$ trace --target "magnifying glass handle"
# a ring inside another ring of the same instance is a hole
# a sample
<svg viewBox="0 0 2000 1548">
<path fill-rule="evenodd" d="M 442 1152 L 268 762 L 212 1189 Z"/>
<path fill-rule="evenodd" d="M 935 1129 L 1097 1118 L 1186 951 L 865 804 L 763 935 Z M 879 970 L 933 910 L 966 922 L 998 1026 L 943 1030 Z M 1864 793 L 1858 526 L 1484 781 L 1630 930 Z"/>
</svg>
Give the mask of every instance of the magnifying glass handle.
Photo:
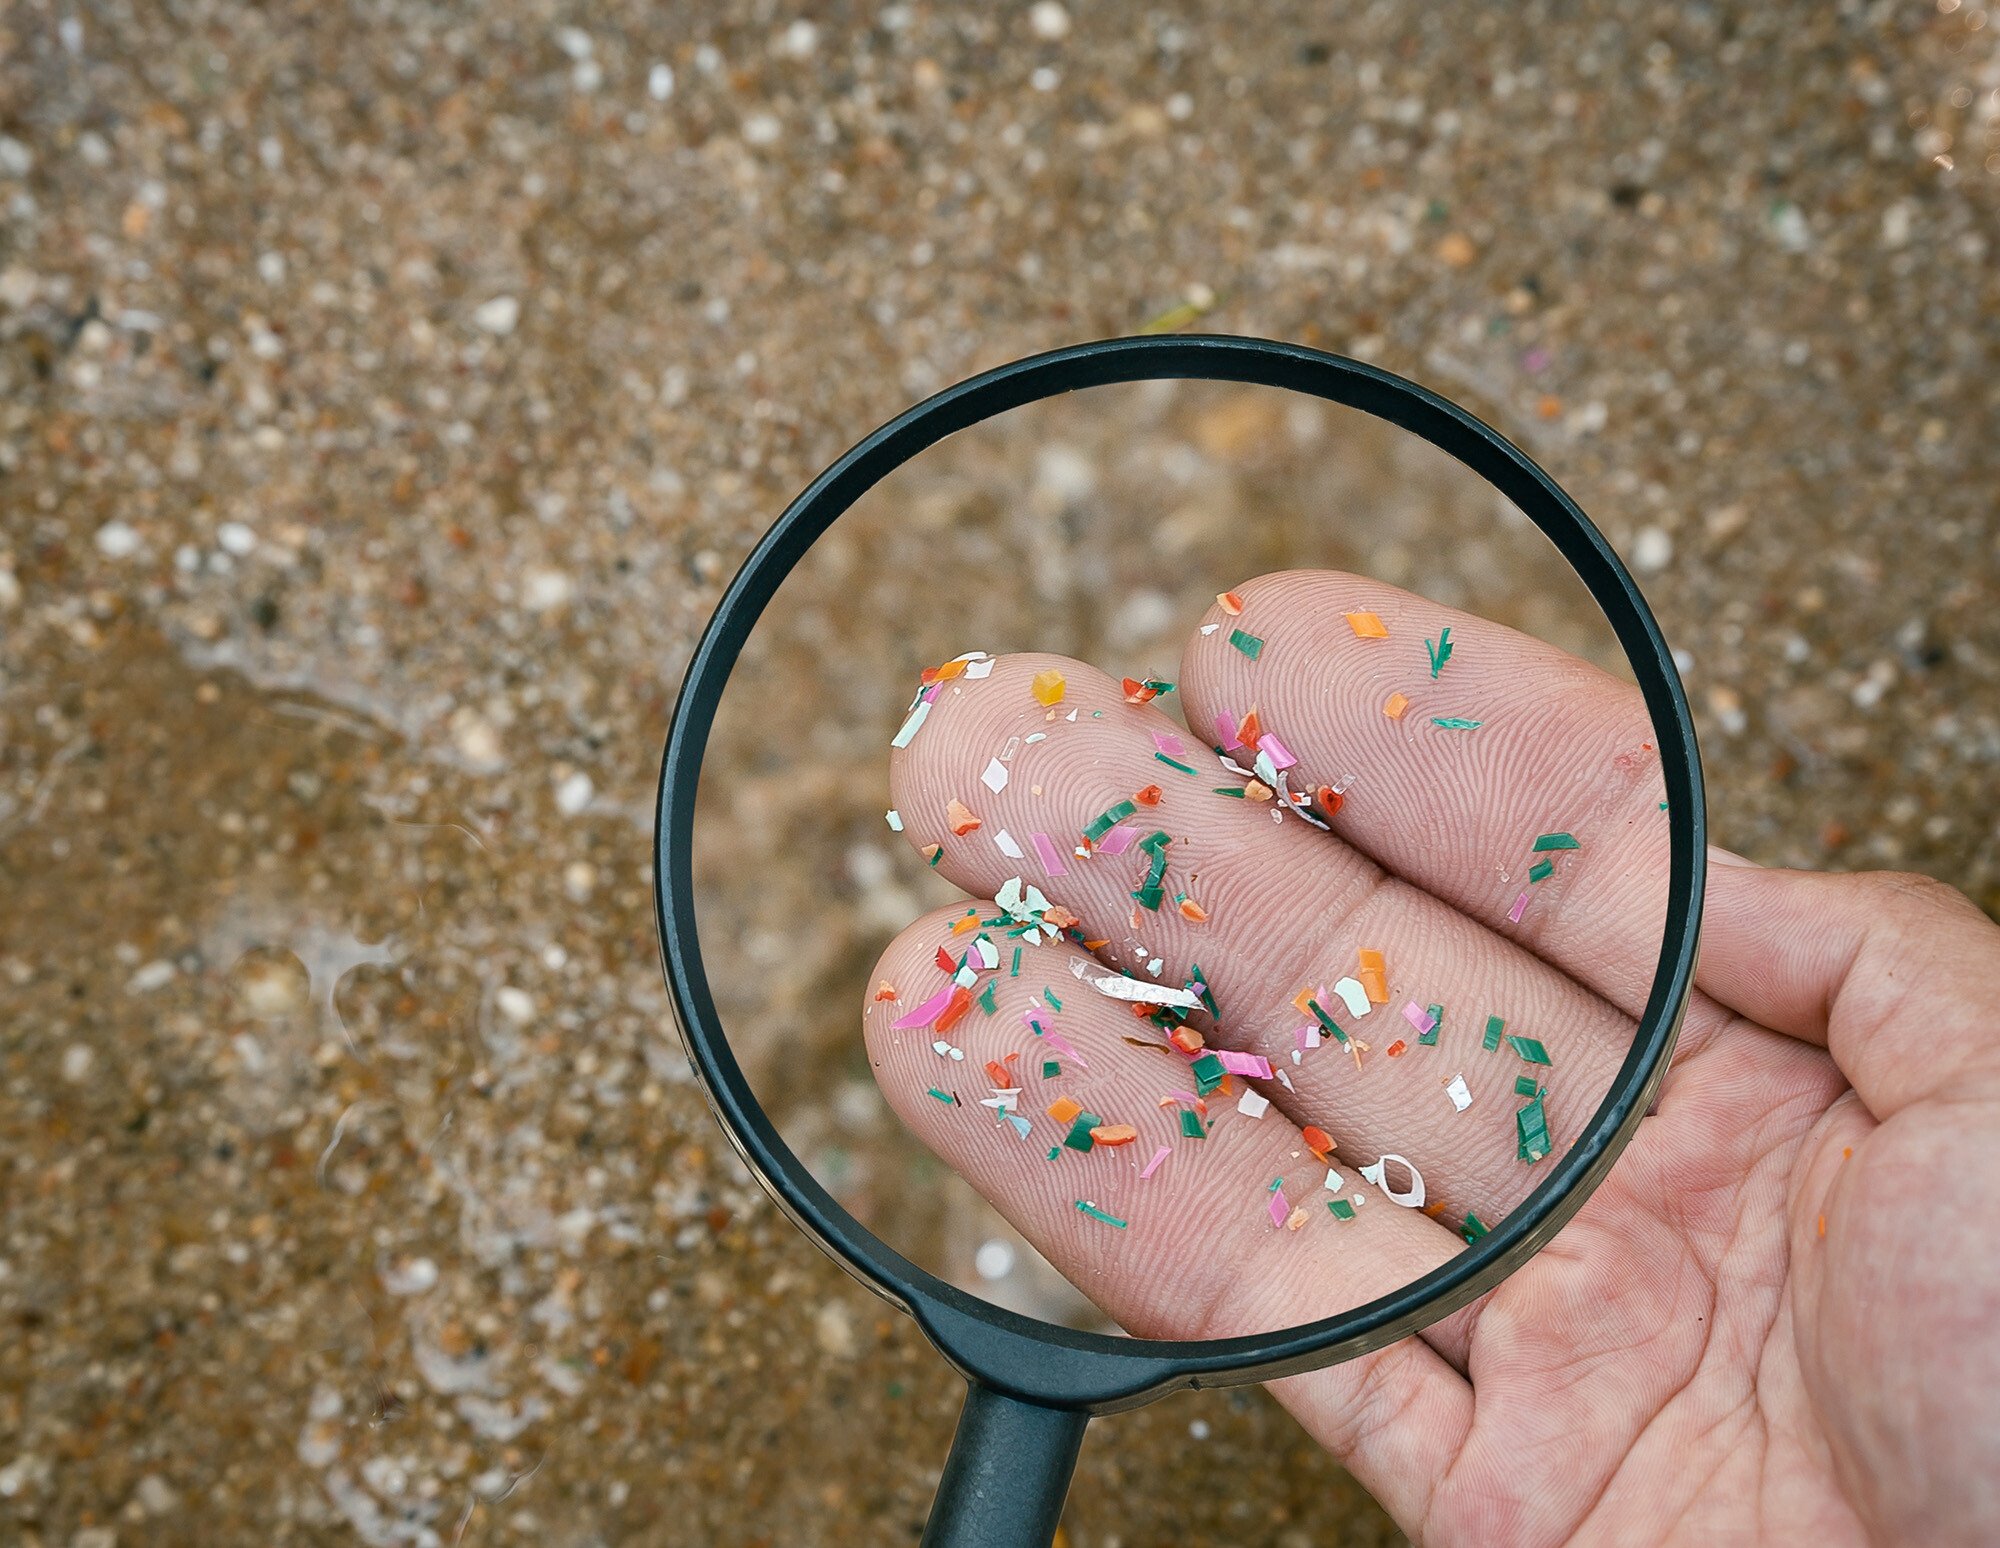
<svg viewBox="0 0 2000 1548">
<path fill-rule="evenodd" d="M 922 1548 L 1047 1548 L 1053 1539 L 1088 1419 L 1086 1412 L 1051 1408 L 1020 1401 L 973 1381 L 969 1389 L 922 1541 Z"/>
</svg>

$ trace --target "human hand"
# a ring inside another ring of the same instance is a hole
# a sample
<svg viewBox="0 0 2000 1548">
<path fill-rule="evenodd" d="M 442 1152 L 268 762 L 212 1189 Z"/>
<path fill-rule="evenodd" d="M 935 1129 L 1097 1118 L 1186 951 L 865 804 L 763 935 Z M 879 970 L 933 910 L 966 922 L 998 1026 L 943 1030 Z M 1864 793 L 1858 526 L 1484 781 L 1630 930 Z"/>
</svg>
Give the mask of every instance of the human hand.
<svg viewBox="0 0 2000 1548">
<path fill-rule="evenodd" d="M 1448 1103 L 1411 1104 L 1405 1070 L 1322 1051 L 1297 1066 L 1262 1122 L 1223 1121 L 1197 1149 L 1159 1097 L 1188 1083 L 1186 1065 L 1124 1039 L 1150 1029 L 1070 976 L 1071 958 L 1128 968 L 1130 886 L 1144 858 L 1072 860 L 1060 881 L 1000 851 L 994 833 L 1073 835 L 1112 803 L 1159 783 L 1158 825 L 1174 834 L 1166 906 L 1146 919 L 1146 942 L 1175 986 L 1198 961 L 1225 1015 L 1208 1042 L 1279 1057 L 1291 1047 L 1250 1029 L 1285 1024 L 1297 986 L 1350 974 L 1361 946 L 1385 951 L 1392 1007 L 1411 997 L 1445 1006 L 1445 1042 L 1477 1050 L 1475 1007 L 1507 1005 L 1559 1061 L 1545 1104 L 1558 1146 L 1602 1097 L 1649 989 L 1664 911 L 1667 833 L 1649 723 L 1637 692 L 1534 639 L 1355 576 L 1299 571 L 1238 588 L 1265 651 L 1255 664 L 1226 643 L 1233 620 L 1214 607 L 1187 646 L 1178 687 L 1193 726 L 1254 702 L 1299 760 L 1293 789 L 1367 772 L 1326 833 L 1217 795 L 1205 735 L 1180 734 L 1203 777 L 1176 786 L 1153 737 L 1180 729 L 1088 665 L 1036 654 L 1003 657 L 985 679 L 952 681 L 891 771 L 906 836 L 976 900 L 1022 875 L 1107 943 L 1094 959 L 1065 939 L 1040 947 L 1019 977 L 994 973 L 996 1013 L 957 1024 L 969 1073 L 1021 1047 L 1022 1014 L 1048 985 L 1065 1000 L 1059 1031 L 1089 1062 L 1046 1084 L 1029 1071 L 1020 1110 L 1036 1122 L 1034 1147 L 979 1108 L 935 1101 L 935 1030 L 893 1027 L 948 981 L 934 961 L 965 909 L 938 910 L 908 928 L 883 955 L 863 1018 L 877 1081 L 903 1121 L 1125 1329 L 1143 1337 L 1215 1338 L 1299 1324 L 1386 1293 L 1458 1252 L 1466 1212 L 1494 1224 L 1535 1185 L 1510 1125 L 1456 1123 Z M 1380 1353 L 1273 1384 L 1272 1391 L 1420 1543 L 1443 1544 L 2000 1541 L 2000 1036 L 2000 931 L 1955 891 L 1922 877 L 1775 872 L 1713 851 L 1698 984 L 1656 1106 L 1605 1182 L 1555 1240 L 1487 1297 Z M 1374 611 L 1402 641 L 1453 629 L 1455 699 L 1483 710 L 1474 781 L 1440 782 L 1390 721 L 1342 614 Z M 1346 1177 L 1383 1150 L 1418 1161 L 1440 1215 L 1382 1206 L 1292 1234 L 1243 1202 L 1300 1162 L 1307 1123 L 1332 1130 Z M 1041 1113 L 1057 1091 L 1141 1132 L 1084 1186 L 1132 1225 L 1118 1231 L 1078 1211 L 1076 1173 L 1037 1163 L 1060 1133 Z M 1556 893 L 1512 925 L 1495 862 L 1555 828 L 1576 832 L 1587 847 Z M 994 793 L 979 778 L 1009 736 L 1057 731 Z M 1030 684 L 1059 671 L 1078 722 L 1049 722 Z M 1176 1148 L 1158 1176 L 1139 1184 L 1138 1168 L 1162 1141 Z M 1587 801 L 1564 795 L 1582 765 L 1602 771 Z M 981 828 L 952 833 L 950 801 L 977 812 Z M 1183 917 L 1171 899 L 1185 889 L 1206 919 Z"/>
</svg>

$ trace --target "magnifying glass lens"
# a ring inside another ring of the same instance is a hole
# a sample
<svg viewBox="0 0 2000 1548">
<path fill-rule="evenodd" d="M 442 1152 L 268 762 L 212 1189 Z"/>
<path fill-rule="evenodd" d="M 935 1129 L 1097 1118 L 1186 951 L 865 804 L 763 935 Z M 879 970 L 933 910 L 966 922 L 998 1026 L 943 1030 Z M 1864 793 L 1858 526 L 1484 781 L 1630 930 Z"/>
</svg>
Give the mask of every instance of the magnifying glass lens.
<svg viewBox="0 0 2000 1548">
<path fill-rule="evenodd" d="M 768 1121 L 839 1207 L 899 1254 L 953 1286 L 1043 1322 L 1157 1340 L 1210 1339 L 1304 1325 L 1386 1295 L 1446 1264 L 1521 1207 L 1596 1118 L 1633 1046 L 1667 925 L 1669 810 L 1654 728 L 1609 621 L 1543 533 L 1459 462 L 1378 419 L 1294 393 L 1225 383 L 1162 382 L 1096 388 L 1014 410 L 945 439 L 878 483 L 805 555 L 760 617 L 726 687 L 702 768 L 692 852 L 702 953 L 727 1041 Z"/>
</svg>

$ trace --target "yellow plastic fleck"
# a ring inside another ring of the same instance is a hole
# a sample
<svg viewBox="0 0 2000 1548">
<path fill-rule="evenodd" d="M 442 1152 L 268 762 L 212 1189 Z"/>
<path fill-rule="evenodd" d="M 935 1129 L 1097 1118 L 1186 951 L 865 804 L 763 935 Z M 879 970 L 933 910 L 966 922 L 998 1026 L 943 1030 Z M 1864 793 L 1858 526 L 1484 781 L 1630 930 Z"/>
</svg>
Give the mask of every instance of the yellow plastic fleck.
<svg viewBox="0 0 2000 1548">
<path fill-rule="evenodd" d="M 1063 700 L 1066 687 L 1065 677 L 1056 670 L 1045 670 L 1036 674 L 1031 683 L 1031 690 L 1036 700 L 1044 706 L 1054 706 Z"/>
<path fill-rule="evenodd" d="M 1389 638 L 1389 633 L 1379 616 L 1372 612 L 1347 612 L 1345 616 L 1355 636 L 1359 638 Z"/>
</svg>

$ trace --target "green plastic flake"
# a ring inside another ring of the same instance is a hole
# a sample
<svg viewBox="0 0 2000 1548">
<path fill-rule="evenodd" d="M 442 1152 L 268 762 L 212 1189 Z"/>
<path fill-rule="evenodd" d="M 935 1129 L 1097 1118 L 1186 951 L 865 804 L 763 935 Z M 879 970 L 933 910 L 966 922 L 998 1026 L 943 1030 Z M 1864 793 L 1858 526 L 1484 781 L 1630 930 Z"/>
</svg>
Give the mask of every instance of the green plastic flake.
<svg viewBox="0 0 2000 1548">
<path fill-rule="evenodd" d="M 1142 686 L 1151 690 L 1157 695 L 1165 695 L 1176 691 L 1176 684 L 1162 680 L 1148 679 L 1143 681 Z"/>
<path fill-rule="evenodd" d="M 1086 1201 L 1078 1200 L 1075 1207 L 1085 1215 L 1120 1229 L 1126 1229 L 1128 1222 L 1105 1212 Z"/>
<path fill-rule="evenodd" d="M 935 868 L 939 865 L 942 854 L 942 845 L 933 846 L 933 850 L 928 863 L 930 867 Z"/>
<path fill-rule="evenodd" d="M 1230 643 L 1243 654 L 1253 661 L 1258 659 L 1264 646 L 1264 640 L 1239 629 L 1233 629 L 1229 637 Z"/>
<path fill-rule="evenodd" d="M 1534 1077 L 1527 1075 L 1521 1075 L 1516 1077 L 1515 1088 L 1516 1094 L 1521 1096 L 1532 1097 L 1537 1095 L 1539 1090 L 1538 1084 Z"/>
<path fill-rule="evenodd" d="M 1161 752 L 1156 752 L 1154 756 L 1157 760 L 1186 774 L 1194 775 L 1198 772 L 1191 766 L 1181 762 Z"/>
<path fill-rule="evenodd" d="M 1041 1071 L 1043 1079 L 1052 1079 L 1061 1075 L 1061 1067 L 1059 1061 L 1052 1059 L 1048 1059 L 1043 1062 Z"/>
<path fill-rule="evenodd" d="M 1204 1097 L 1219 1086 L 1227 1073 L 1218 1056 L 1211 1051 L 1203 1054 L 1192 1063 L 1191 1070 L 1197 1083 L 1197 1094 Z"/>
<path fill-rule="evenodd" d="M 1463 1232 L 1464 1239 L 1469 1243 L 1476 1242 L 1488 1233 L 1489 1229 L 1474 1213 L 1468 1213 L 1465 1218 Z"/>
<path fill-rule="evenodd" d="M 1046 1159 L 1052 1161 L 1056 1159 L 1059 1154 L 1062 1147 L 1059 1144 L 1051 1147 L 1047 1155 Z"/>
<path fill-rule="evenodd" d="M 1447 729 L 1462 729 L 1466 730 L 1479 728 L 1483 723 L 1482 721 L 1460 717 L 1433 717 L 1431 723 L 1437 727 Z"/>
<path fill-rule="evenodd" d="M 1539 853 L 1553 851 L 1581 849 L 1580 842 L 1571 834 L 1566 832 L 1545 833 L 1537 837 L 1532 846 L 1533 852 Z"/>
<path fill-rule="evenodd" d="M 1550 1143 L 1541 1096 L 1537 1096 L 1517 1112 L 1518 1156 L 1524 1162 L 1532 1164 L 1542 1159 L 1549 1153 Z"/>
<path fill-rule="evenodd" d="M 1433 1004 L 1427 1007 L 1432 1024 L 1430 1031 L 1419 1035 L 1418 1041 L 1420 1045 L 1436 1045 L 1441 1031 L 1443 1011 L 1441 1005 Z"/>
<path fill-rule="evenodd" d="M 1527 1063 L 1547 1066 L 1553 1064 L 1542 1043 L 1536 1039 L 1509 1034 L 1507 1040 L 1520 1057 Z"/>
<path fill-rule="evenodd" d="M 1137 809 L 1136 804 L 1129 799 L 1120 801 L 1095 818 L 1084 831 L 1084 837 L 1094 844 L 1119 822 L 1133 815 Z"/>
<path fill-rule="evenodd" d="M 1328 1201 L 1328 1208 L 1335 1217 L 1343 1221 L 1355 1219 L 1355 1209 L 1349 1201 L 1343 1198 L 1335 1198 Z"/>
<path fill-rule="evenodd" d="M 1183 1108 L 1180 1112 L 1180 1126 L 1183 1136 L 1189 1138 L 1206 1138 L 1206 1131 L 1199 1116 L 1193 1109 Z"/>
<path fill-rule="evenodd" d="M 1062 1002 L 1057 998 L 1049 988 L 1045 987 L 1042 992 L 1045 1000 L 1059 1014 L 1063 1008 Z"/>
<path fill-rule="evenodd" d="M 1214 1017 L 1220 1018 L 1219 1008 L 1208 986 L 1207 979 L 1199 963 L 1191 963 L 1188 977 L 1183 987 L 1193 990 L 1199 984 L 1198 995 L 1205 1009 Z"/>
<path fill-rule="evenodd" d="M 1017 978 L 1019 974 L 1023 949 L 1020 945 L 1016 945 L 1013 951 L 1011 967 L 1009 976 Z"/>
<path fill-rule="evenodd" d="M 1163 887 L 1158 884 L 1147 883 L 1130 895 L 1140 906 L 1150 911 L 1159 911 L 1164 897 Z"/>
<path fill-rule="evenodd" d="M 1096 1115 L 1086 1112 L 1078 1115 L 1063 1142 L 1065 1146 L 1074 1150 L 1088 1152 L 1092 1147 L 1091 1132 L 1103 1121 Z"/>
<path fill-rule="evenodd" d="M 1448 626 L 1442 629 L 1438 640 L 1433 642 L 1427 638 L 1425 642 L 1431 665 L 1431 675 L 1434 681 L 1441 671 L 1442 667 L 1450 658 L 1453 648 L 1450 638 L 1450 630 Z"/>
<path fill-rule="evenodd" d="M 1486 1051 L 1496 1050 L 1504 1030 L 1505 1021 L 1497 1015 L 1489 1015 L 1485 1027 L 1482 1045 Z"/>
<path fill-rule="evenodd" d="M 987 980 L 983 991 L 976 1002 L 987 1015 L 994 1015 L 996 1008 L 995 998 L 997 987 L 997 978 Z"/>
<path fill-rule="evenodd" d="M 1537 883 L 1552 874 L 1554 867 L 1552 861 L 1545 859 L 1533 864 L 1528 873 L 1528 878 L 1531 883 Z"/>
<path fill-rule="evenodd" d="M 1138 842 L 1137 848 L 1150 855 L 1163 855 L 1172 842 L 1171 836 L 1163 830 L 1157 830 Z"/>
<path fill-rule="evenodd" d="M 1246 795 L 1246 787 L 1212 787 L 1212 793 L 1243 799 Z"/>
<path fill-rule="evenodd" d="M 1283 1186 L 1284 1178 L 1281 1176 L 1275 1178 L 1268 1188 L 1266 1192 L 1274 1193 L 1278 1192 Z"/>
<path fill-rule="evenodd" d="M 1324 1029 L 1340 1044 L 1344 1046 L 1348 1043 L 1348 1035 L 1332 1018 L 1326 1010 L 1320 1006 L 1316 999 L 1309 999 L 1307 1003 L 1309 1008 Z"/>
<path fill-rule="evenodd" d="M 932 1086 L 928 1091 L 929 1095 L 947 1105 L 955 1105 L 955 1097 Z"/>
</svg>

